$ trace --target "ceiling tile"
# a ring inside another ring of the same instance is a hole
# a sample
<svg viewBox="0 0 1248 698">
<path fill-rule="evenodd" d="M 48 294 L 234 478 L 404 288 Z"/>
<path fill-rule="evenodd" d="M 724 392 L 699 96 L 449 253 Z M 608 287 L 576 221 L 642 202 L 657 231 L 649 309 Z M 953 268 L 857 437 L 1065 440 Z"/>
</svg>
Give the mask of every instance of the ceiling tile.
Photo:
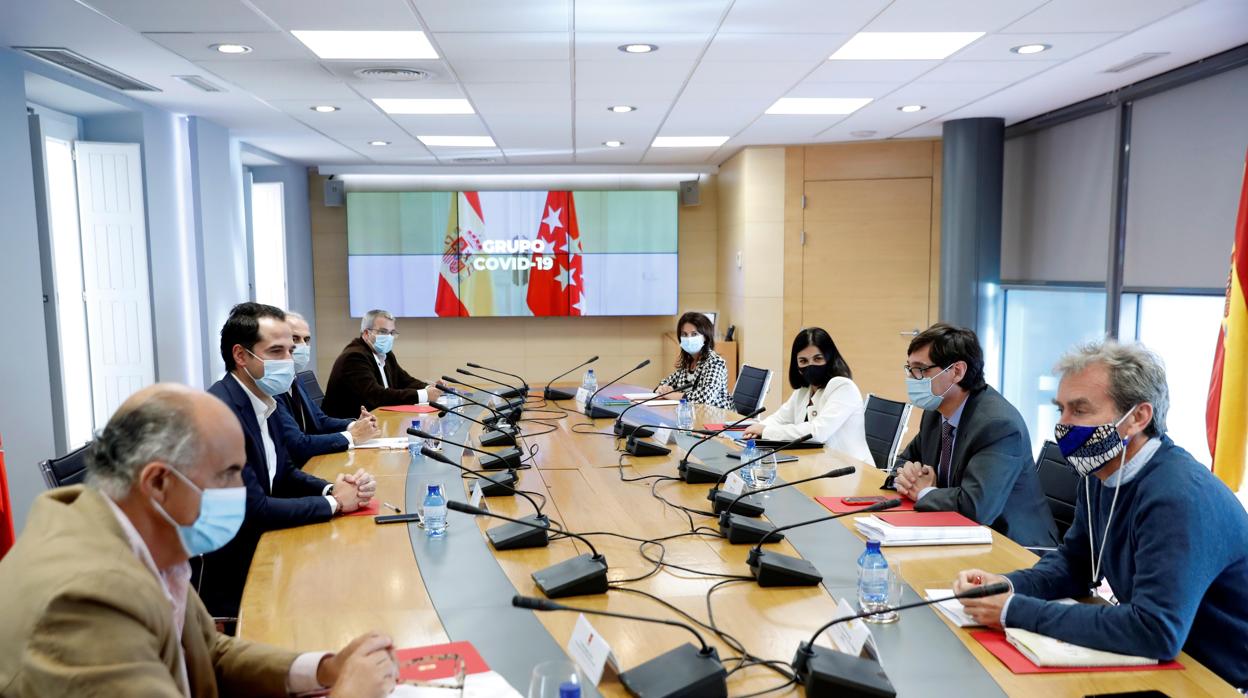
<svg viewBox="0 0 1248 698">
<path fill-rule="evenodd" d="M 1004 27 L 1038 7 L 1045 4 L 1046 0 L 938 0 L 895 0 L 889 6 L 869 23 L 864 30 L 874 32 L 957 31 L 961 32 L 972 31 L 992 32 Z"/>
<path fill-rule="evenodd" d="M 321 124 L 341 126 L 354 123 L 368 123 L 382 113 L 368 101 L 353 96 L 349 99 L 326 100 L 304 99 L 271 99 L 267 102 L 272 106 L 314 126 Z M 340 109 L 337 112 L 321 113 L 311 110 L 314 106 L 327 103 Z"/>
<path fill-rule="evenodd" d="M 850 34 L 823 35 L 815 34 L 756 34 L 720 32 L 715 36 L 702 61 L 767 61 L 780 59 L 793 62 L 809 62 L 812 68 L 828 58 L 839 46 L 850 38 Z"/>
<path fill-rule="evenodd" d="M 570 84 L 571 68 L 570 61 L 518 61 L 492 60 L 490 61 L 469 61 L 456 63 L 452 66 L 460 80 L 467 83 L 480 82 L 525 82 Z"/>
<path fill-rule="evenodd" d="M 693 134 L 710 133 L 722 135 L 731 135 L 741 130 L 761 114 L 763 110 L 735 101 L 730 101 L 685 103 L 683 99 L 681 104 L 676 105 L 664 121 L 661 129 L 662 133 L 676 133 Z"/>
<path fill-rule="evenodd" d="M 515 61 L 542 60 L 568 60 L 570 56 L 570 34 L 566 32 L 537 32 L 527 33 L 505 32 L 446 32 L 433 35 L 445 58 L 455 65 L 462 61 L 510 60 Z"/>
<path fill-rule="evenodd" d="M 819 83 L 803 82 L 784 94 L 783 97 L 809 98 L 828 97 L 868 98 L 877 99 L 886 95 L 900 87 L 902 83 L 896 82 L 859 82 L 837 83 Z"/>
<path fill-rule="evenodd" d="M 276 28 L 237 0 L 220 0 L 205 3 L 194 0 L 92 0 L 91 7 L 133 30 L 140 32 L 258 32 L 271 31 Z"/>
<path fill-rule="evenodd" d="M 922 104 L 930 108 L 922 112 L 929 115 L 959 107 L 967 103 L 1003 89 L 1008 86 L 1002 83 L 978 83 L 972 82 L 960 83 L 914 82 L 899 88 L 871 106 L 890 109 L 909 104 Z"/>
<path fill-rule="evenodd" d="M 492 112 L 515 113 L 507 111 L 517 105 L 530 102 L 551 105 L 558 105 L 563 109 L 570 111 L 571 87 L 565 84 L 511 82 L 513 83 L 482 83 L 466 84 L 464 88 L 470 99 L 484 112 Z"/>
<path fill-rule="evenodd" d="M 986 36 L 951 57 L 950 61 L 974 60 L 1051 61 L 1061 61 L 1068 60 L 1115 39 L 1122 35 L 1117 33 L 1051 33 L 1047 34 L 995 34 Z M 1028 44 L 1049 44 L 1052 48 L 1040 53 L 1023 55 L 1012 53 L 1011 48 Z"/>
<path fill-rule="evenodd" d="M 731 4 L 731 0 L 638 0 L 575 0 L 575 24 L 577 32 L 652 32 L 658 34 L 672 31 L 709 33 L 715 30 L 726 8 Z M 639 36 L 633 41 L 653 43 L 662 43 Z"/>
<path fill-rule="evenodd" d="M 462 0 L 413 0 L 420 16 L 427 25 L 427 29 L 434 32 L 568 32 L 571 26 L 571 0 L 473 0 L 469 3 Z"/>
<path fill-rule="evenodd" d="M 794 84 L 803 78 L 817 65 L 806 62 L 734 62 L 718 61 L 716 62 L 702 62 L 694 71 L 689 82 L 690 86 L 697 86 L 715 84 L 763 83 L 773 83 L 781 87 Z"/>
<path fill-rule="evenodd" d="M 423 30 L 405 0 L 352 0 L 348 2 L 311 2 L 307 0 L 248 0 L 258 9 L 287 30 Z"/>
<path fill-rule="evenodd" d="M 255 61 L 214 60 L 196 62 L 196 65 L 230 83 L 263 99 L 321 99 L 335 103 L 340 100 L 355 100 L 359 97 L 338 78 L 322 68 L 317 62 L 308 60 L 266 61 Z"/>
<path fill-rule="evenodd" d="M 932 83 L 953 83 L 966 82 L 983 83 L 987 82 L 1008 83 L 1018 82 L 1058 64 L 1054 61 L 950 61 L 942 64 L 919 78 L 917 82 Z"/>
<path fill-rule="evenodd" d="M 797 144 L 811 142 L 815 135 L 846 117 L 838 115 L 768 115 L 764 114 L 733 139 L 732 143 L 745 144 L 777 144 L 792 143 Z"/>
<path fill-rule="evenodd" d="M 1085 0 L 1051 0 L 1047 4 L 1002 30 L 1011 33 L 1082 32 L 1130 32 L 1193 3 L 1197 0 L 1098 0 L 1092 3 Z"/>
<path fill-rule="evenodd" d="M 641 33 L 603 33 L 576 31 L 575 38 L 576 60 L 606 60 L 626 62 L 631 65 L 643 62 L 667 62 L 673 60 L 696 60 L 702 53 L 710 37 L 710 33 L 665 33 L 661 34 Z M 650 43 L 659 47 L 657 51 L 644 54 L 631 54 L 620 51 L 619 46 L 634 43 Z"/>
<path fill-rule="evenodd" d="M 831 2 L 827 0 L 736 0 L 721 28 L 720 32 L 761 33 L 796 33 L 851 34 L 857 32 L 873 17 L 890 4 L 891 0 L 858 0 L 854 2 Z"/>
<path fill-rule="evenodd" d="M 352 88 L 362 96 L 369 99 L 380 98 L 415 98 L 438 99 L 452 99 L 465 97 L 458 83 L 444 82 L 395 82 L 354 80 L 350 83 Z"/>
<path fill-rule="evenodd" d="M 805 82 L 903 82 L 912 80 L 940 64 L 938 60 L 898 60 L 894 61 L 838 60 L 827 61 L 806 78 Z"/>
<path fill-rule="evenodd" d="M 446 135 L 450 136 L 477 135 L 489 135 L 479 115 L 388 115 L 392 120 L 413 136 L 430 135 Z"/>
<path fill-rule="evenodd" d="M 610 61 L 585 61 L 577 60 L 575 64 L 577 85 L 592 83 L 607 85 L 634 83 L 659 83 L 680 84 L 685 80 L 693 66 L 693 60 L 675 61 L 663 63 L 651 62 L 638 63 L 630 65 L 626 62 Z"/>
<path fill-rule="evenodd" d="M 307 60 L 316 58 L 313 53 L 285 32 L 272 31 L 266 32 L 204 33 L 180 32 L 145 32 L 144 37 L 191 61 L 230 61 L 242 63 L 261 60 Z M 210 47 L 216 44 L 241 44 L 252 48 L 252 53 L 232 55 L 221 53 Z"/>
<path fill-rule="evenodd" d="M 634 148 L 631 143 L 619 148 L 609 148 L 599 145 L 595 147 L 587 146 L 583 148 L 578 146 L 576 153 L 576 162 L 580 164 L 635 164 L 639 163 L 644 152 L 644 148 L 640 146 Z"/>
<path fill-rule="evenodd" d="M 575 100 L 580 101 L 594 101 L 604 109 L 609 105 L 623 104 L 639 106 L 643 103 L 661 102 L 666 104 L 676 97 L 684 81 L 684 75 L 675 80 L 648 82 L 597 82 L 586 78 L 578 74 L 575 84 Z"/>
</svg>

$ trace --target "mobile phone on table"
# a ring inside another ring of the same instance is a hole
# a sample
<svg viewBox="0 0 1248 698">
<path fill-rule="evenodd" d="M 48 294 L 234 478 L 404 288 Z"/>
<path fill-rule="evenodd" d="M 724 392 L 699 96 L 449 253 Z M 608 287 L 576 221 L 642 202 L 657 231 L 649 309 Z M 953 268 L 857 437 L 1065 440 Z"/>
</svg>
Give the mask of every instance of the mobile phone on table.
<svg viewBox="0 0 1248 698">
<path fill-rule="evenodd" d="M 385 515 L 374 516 L 375 523 L 379 525 L 383 524 L 400 523 L 421 523 L 421 518 L 418 512 L 410 512 L 405 514 Z"/>
<path fill-rule="evenodd" d="M 842 504 L 853 506 L 866 506 L 885 501 L 887 497 L 881 496 L 851 496 L 841 498 Z"/>
</svg>

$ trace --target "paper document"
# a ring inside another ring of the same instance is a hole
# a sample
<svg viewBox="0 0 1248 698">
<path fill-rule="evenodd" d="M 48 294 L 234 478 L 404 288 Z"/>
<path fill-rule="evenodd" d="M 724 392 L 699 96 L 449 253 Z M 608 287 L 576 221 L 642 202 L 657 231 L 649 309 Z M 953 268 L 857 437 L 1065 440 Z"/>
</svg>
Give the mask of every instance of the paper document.
<svg viewBox="0 0 1248 698">
<path fill-rule="evenodd" d="M 646 402 L 646 406 L 670 406 L 679 404 L 679 400 L 661 399 L 659 400 L 653 400 Z"/>
<path fill-rule="evenodd" d="M 409 446 L 407 437 L 390 437 L 388 438 L 376 438 L 363 443 L 355 444 L 354 449 L 405 449 Z"/>
<path fill-rule="evenodd" d="M 992 530 L 985 526 L 896 526 L 876 516 L 872 515 L 856 518 L 853 523 L 859 533 L 870 539 L 879 541 L 883 546 L 992 544 Z"/>
<path fill-rule="evenodd" d="M 638 393 L 622 393 L 622 398 L 632 401 L 636 401 L 647 400 L 651 398 L 657 397 L 658 394 L 653 392 L 642 392 Z"/>
<path fill-rule="evenodd" d="M 1125 655 L 1083 647 L 1032 632 L 1016 628 L 1007 628 L 1005 632 L 1007 640 L 1026 657 L 1035 664 L 1042 667 L 1086 667 L 1109 666 L 1145 666 L 1158 664 L 1158 660 L 1145 657 Z"/>
<path fill-rule="evenodd" d="M 960 601 L 952 599 L 933 605 L 934 608 L 960 628 L 969 627 L 979 627 L 979 624 L 966 614 Z M 926 600 L 946 598 L 954 594 L 951 588 L 929 588 L 924 590 Z"/>
<path fill-rule="evenodd" d="M 418 686 L 399 684 L 390 695 L 394 698 L 471 698 L 522 698 L 522 694 L 509 684 L 501 675 L 494 671 L 466 675 L 462 693 L 456 688 L 442 688 L 430 686 Z"/>
</svg>

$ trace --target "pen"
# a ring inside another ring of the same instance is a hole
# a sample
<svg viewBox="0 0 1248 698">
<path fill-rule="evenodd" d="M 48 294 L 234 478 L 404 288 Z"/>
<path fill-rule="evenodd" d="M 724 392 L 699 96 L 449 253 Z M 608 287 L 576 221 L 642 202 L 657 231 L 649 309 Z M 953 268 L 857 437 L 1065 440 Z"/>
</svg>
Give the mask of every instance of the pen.
<svg viewBox="0 0 1248 698">
<path fill-rule="evenodd" d="M 383 502 L 383 505 L 397 513 L 402 513 L 402 510 L 398 507 L 388 502 Z"/>
</svg>

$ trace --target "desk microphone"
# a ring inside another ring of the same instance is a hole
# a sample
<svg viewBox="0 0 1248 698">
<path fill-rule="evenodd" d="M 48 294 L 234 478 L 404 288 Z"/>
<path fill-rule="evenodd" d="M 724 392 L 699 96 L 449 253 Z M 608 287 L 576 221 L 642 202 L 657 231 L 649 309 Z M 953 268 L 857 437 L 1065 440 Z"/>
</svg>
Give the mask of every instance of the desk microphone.
<svg viewBox="0 0 1248 698">
<path fill-rule="evenodd" d="M 605 418 L 613 418 L 617 416 L 617 413 L 602 407 L 593 404 L 594 398 L 604 390 L 630 374 L 646 366 L 651 362 L 649 358 L 639 363 L 638 365 L 605 384 L 588 397 L 585 404 L 585 413 L 590 419 Z"/>
<path fill-rule="evenodd" d="M 581 541 L 590 549 L 591 553 L 583 554 L 534 572 L 530 575 L 541 591 L 549 598 L 605 593 L 608 589 L 607 562 L 586 537 L 567 531 L 558 532 Z M 448 500 L 447 506 L 449 510 L 475 515 L 493 517 L 546 532 L 549 525 L 508 517 L 454 500 Z"/>
<path fill-rule="evenodd" d="M 442 376 L 443 381 L 462 386 L 500 398 L 504 403 L 501 408 L 497 410 L 474 399 L 469 398 L 465 393 L 460 393 L 461 397 L 475 404 L 485 407 L 496 414 L 485 421 L 490 422 L 496 419 L 505 419 L 514 423 L 519 420 L 519 416 L 523 410 L 523 400 L 519 403 L 502 398 L 500 394 L 471 385 L 448 376 Z"/>
<path fill-rule="evenodd" d="M 518 397 L 522 402 L 525 398 L 525 391 L 528 387 L 515 386 L 498 379 L 484 376 L 460 368 L 455 371 L 462 375 L 466 375 L 502 385 L 508 389 L 497 393 L 503 399 L 510 401 Z M 470 366 L 477 366 L 474 364 L 467 364 Z"/>
<path fill-rule="evenodd" d="M 960 599 L 985 597 L 1009 592 L 1010 588 L 1004 581 L 973 588 L 962 593 L 940 598 L 868 611 L 835 619 L 819 628 L 807 642 L 801 642 L 792 662 L 798 682 L 804 685 L 806 695 L 815 698 L 829 698 L 848 695 L 896 695 L 894 689 L 877 661 L 847 654 L 814 645 L 818 636 L 833 625 L 881 613 L 893 612 Z"/>
<path fill-rule="evenodd" d="M 740 463 L 724 472 L 712 488 L 708 491 L 707 499 L 713 503 L 715 512 L 718 513 L 732 507 L 734 512 L 752 517 L 761 516 L 764 511 L 763 506 L 741 500 L 744 496 L 753 492 L 738 495 L 722 491 L 720 488 L 731 474 L 759 461 L 766 459 L 785 449 L 806 441 L 810 439 L 812 435 L 807 434 L 781 445 L 774 449 L 770 449 L 750 460 Z M 850 468 L 848 472 L 852 473 L 854 468 Z"/>
<path fill-rule="evenodd" d="M 766 408 L 760 407 L 728 425 L 720 432 L 711 434 L 692 445 L 681 459 L 678 465 L 678 472 L 683 480 L 688 484 L 715 483 L 720 480 L 721 475 L 720 471 L 705 464 L 692 464 L 688 462 L 689 457 L 696 448 L 720 433 L 728 431 L 732 428 L 764 412 Z"/>
<path fill-rule="evenodd" d="M 578 369 L 597 361 L 599 357 L 595 356 L 588 360 L 551 379 L 546 385 L 543 390 L 543 395 L 546 400 L 566 400 L 575 398 L 575 393 L 560 389 L 552 388 L 554 382 Z"/>
<path fill-rule="evenodd" d="M 808 560 L 761 549 L 763 543 L 773 539 L 774 535 L 786 530 L 832 520 L 854 514 L 875 512 L 895 508 L 902 503 L 902 499 L 889 499 L 857 510 L 825 516 L 779 527 L 772 530 L 765 540 L 761 540 L 749 551 L 747 562 L 760 587 L 787 586 L 813 586 L 822 582 L 822 575 Z"/>
<path fill-rule="evenodd" d="M 467 402 L 480 407 L 490 412 L 492 416 L 484 418 L 483 423 L 492 428 L 497 428 L 498 422 L 505 422 L 513 424 L 518 421 L 521 415 L 521 408 L 512 408 L 501 411 L 488 404 L 477 400 L 466 392 L 456 391 L 452 392 Z"/>
<path fill-rule="evenodd" d="M 624 416 L 627 412 L 640 405 L 656 400 L 663 399 L 664 395 L 655 395 L 654 397 L 648 398 L 631 404 L 619 413 L 615 421 L 614 428 L 614 432 L 617 436 L 624 437 L 635 435 L 642 437 L 646 437 L 652 435 L 653 431 L 646 430 L 646 433 L 640 433 L 643 428 L 635 426 L 628 425 L 623 422 Z M 694 384 L 690 382 L 673 388 L 673 391 L 683 392 Z"/>
<path fill-rule="evenodd" d="M 541 506 L 527 493 L 514 487 L 518 479 L 514 470 L 506 471 L 506 479 L 472 470 L 454 462 L 441 453 L 424 446 L 421 452 L 428 457 L 474 475 L 493 484 L 482 487 L 482 496 L 518 495 L 527 501 L 536 510 L 536 515 L 522 518 L 526 525 L 519 525 L 510 523 L 487 530 L 487 536 L 495 550 L 504 550 L 539 547 L 545 547 L 549 544 L 546 530 L 550 524 L 549 520 L 542 512 Z"/>
<path fill-rule="evenodd" d="M 684 429 L 670 425 L 653 423 L 636 425 L 635 432 L 627 437 L 625 451 L 631 455 L 640 456 L 651 456 L 666 455 L 670 453 L 671 449 L 664 445 L 653 442 L 642 441 L 645 436 L 643 432 L 653 434 L 655 429 L 666 429 L 671 431 L 701 435 L 707 434 L 707 430 L 697 429 Z"/>
<path fill-rule="evenodd" d="M 521 463 L 522 453 L 519 449 L 511 448 L 496 452 L 491 452 L 453 441 L 438 436 L 434 436 L 422 430 L 409 427 L 406 433 L 432 441 L 439 441 L 484 455 L 478 457 L 479 463 L 483 469 L 490 470 L 511 469 L 520 467 Z"/>
<path fill-rule="evenodd" d="M 473 385 L 446 375 L 442 375 L 442 380 L 446 382 L 458 385 L 496 397 L 503 401 L 503 412 L 509 411 L 515 408 L 523 406 L 523 401 L 517 402 L 504 397 L 502 393 L 497 392 Z M 461 373 L 464 369 L 456 369 Z M 476 375 L 466 373 L 464 375 Z"/>
<path fill-rule="evenodd" d="M 529 386 L 526 380 L 521 376 L 503 371 L 493 368 L 480 365 L 475 363 L 467 362 L 466 365 L 471 368 L 487 371 L 515 378 L 521 382 L 521 386 L 519 391 L 515 396 L 523 397 L 527 397 L 529 392 Z"/>
<path fill-rule="evenodd" d="M 685 629 L 696 637 L 701 647 L 686 643 L 619 675 L 620 680 L 631 695 L 638 696 L 662 696 L 666 697 L 693 696 L 708 698 L 727 698 L 726 672 L 715 648 L 707 644 L 702 635 L 692 626 L 677 621 L 569 606 L 543 599 L 515 595 L 511 601 L 514 607 L 539 611 L 572 611 L 588 614 L 666 625 Z"/>
<path fill-rule="evenodd" d="M 748 543 L 777 542 L 783 539 L 783 535 L 775 532 L 776 528 L 773 524 L 757 519 L 748 510 L 744 513 L 740 513 L 743 505 L 762 510 L 759 506 L 742 501 L 741 498 L 750 495 L 784 488 L 816 480 L 835 478 L 851 474 L 856 470 L 852 467 L 843 467 L 814 476 L 772 486 L 738 495 L 736 499 L 729 499 L 726 506 L 719 508 L 719 504 L 733 495 L 720 491 L 714 501 L 717 506 L 716 510 L 719 514 L 719 527 L 722 534 L 732 543 Z"/>
<path fill-rule="evenodd" d="M 516 434 L 512 433 L 513 426 L 505 420 L 496 420 L 493 425 L 458 411 L 465 406 L 449 407 L 437 401 L 429 402 L 430 407 L 438 409 L 440 418 L 449 413 L 453 413 L 470 421 L 486 427 L 487 431 L 482 432 L 477 439 L 482 447 L 506 446 L 516 446 Z"/>
</svg>

